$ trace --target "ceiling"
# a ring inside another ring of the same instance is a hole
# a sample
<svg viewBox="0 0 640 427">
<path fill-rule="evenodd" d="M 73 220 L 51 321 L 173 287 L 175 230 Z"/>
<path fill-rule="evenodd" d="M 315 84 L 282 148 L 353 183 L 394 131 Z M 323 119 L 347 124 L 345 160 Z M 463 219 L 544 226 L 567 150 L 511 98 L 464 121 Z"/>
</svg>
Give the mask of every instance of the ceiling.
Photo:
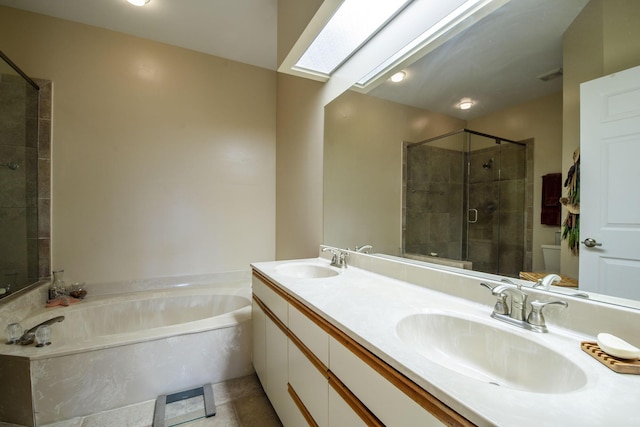
<svg viewBox="0 0 640 427">
<path fill-rule="evenodd" d="M 277 0 L 153 0 L 144 7 L 134 7 L 125 0 L 0 0 L 0 5 L 12 7 L 120 32 L 237 61 L 269 69 L 276 70 L 277 14 Z"/>
<path fill-rule="evenodd" d="M 567 28 L 589 0 L 512 0 L 503 6 L 408 67 L 404 68 L 408 77 L 401 83 L 386 81 L 369 92 L 370 95 L 468 120 L 562 90 L 562 77 L 545 82 L 536 77 L 562 66 L 562 37 Z M 463 98 L 470 98 L 475 103 L 470 110 L 459 110 L 458 105 Z"/>
<path fill-rule="evenodd" d="M 385 82 L 369 91 L 370 95 L 468 120 L 541 96 L 562 90 L 562 78 L 543 83 L 536 76 L 562 66 L 562 34 L 589 0 L 513 0 L 406 68 L 408 78 L 400 84 Z M 273 70 L 277 69 L 277 0 L 152 0 L 144 7 L 135 7 L 123 0 L 0 0 L 0 4 L 133 35 Z M 471 98 L 475 104 L 471 110 L 462 111 L 456 107 L 462 98 Z"/>
<path fill-rule="evenodd" d="M 408 77 L 401 83 L 386 81 L 367 93 L 373 96 L 445 114 L 465 120 L 481 116 L 546 95 L 560 91 L 562 87 L 562 77 L 545 82 L 536 77 L 562 66 L 562 37 L 567 28 L 589 0 L 512 0 L 506 4 L 411 65 L 404 68 Z M 469 98 L 475 103 L 470 110 L 460 110 L 457 106 L 463 98 Z"/>
</svg>

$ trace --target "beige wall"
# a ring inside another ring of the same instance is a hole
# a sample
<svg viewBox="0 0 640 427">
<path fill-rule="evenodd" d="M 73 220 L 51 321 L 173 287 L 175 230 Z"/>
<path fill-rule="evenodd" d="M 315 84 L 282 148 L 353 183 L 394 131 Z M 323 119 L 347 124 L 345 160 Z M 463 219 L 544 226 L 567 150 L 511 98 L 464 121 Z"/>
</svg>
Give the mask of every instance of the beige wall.
<svg viewBox="0 0 640 427">
<path fill-rule="evenodd" d="M 279 73 L 277 80 L 277 165 L 276 180 L 277 184 L 276 197 L 277 212 L 276 233 L 276 259 L 286 259 L 313 257 L 317 255 L 319 246 L 322 242 L 323 186 L 323 114 L 322 94 L 323 84 L 314 81 Z"/>
<path fill-rule="evenodd" d="M 542 257 L 541 244 L 554 244 L 555 234 L 561 227 L 544 226 L 540 224 L 542 180 L 542 176 L 551 173 L 561 172 L 562 162 L 562 92 L 543 97 L 479 118 L 468 121 L 467 127 L 473 130 L 499 136 L 516 141 L 534 138 L 533 178 L 533 216 L 530 220 L 533 226 L 532 257 L 532 265 L 533 271 L 545 271 Z"/>
<path fill-rule="evenodd" d="M 0 6 L 0 36 L 3 51 L 29 75 L 54 81 L 53 127 L 53 169 L 52 246 L 53 268 L 65 268 L 68 280 L 105 281 L 247 269 L 250 262 L 275 258 L 275 144 L 276 72 L 88 26 L 11 9 Z"/>
<path fill-rule="evenodd" d="M 591 0 L 578 16 L 564 35 L 563 48 L 564 77 L 563 82 L 564 103 L 563 108 L 563 134 L 562 167 L 564 175 L 573 162 L 573 154 L 580 144 L 580 126 L 579 87 L 581 83 L 619 71 L 640 65 L 640 26 L 637 21 L 640 14 L 640 3 L 636 0 Z M 578 277 L 579 258 L 571 254 L 564 243 L 561 254 L 561 267 L 562 273 L 574 278 Z M 566 211 L 562 211 L 564 219 Z"/>
<path fill-rule="evenodd" d="M 372 244 L 375 252 L 400 255 L 402 244 L 402 153 L 403 141 L 417 142 L 464 128 L 464 121 L 436 113 L 348 91 L 332 102 L 325 108 L 324 231 L 324 242 L 333 246 L 353 248 L 357 245 Z"/>
<path fill-rule="evenodd" d="M 277 153 L 276 194 L 277 217 L 276 228 L 276 259 L 312 257 L 317 255 L 319 246 L 322 242 L 322 214 L 323 120 L 324 114 L 323 95 L 324 85 L 314 81 L 279 73 L 277 80 Z M 278 0 L 278 65 L 283 60 L 322 2 L 318 0 L 301 2 L 296 0 Z"/>
</svg>

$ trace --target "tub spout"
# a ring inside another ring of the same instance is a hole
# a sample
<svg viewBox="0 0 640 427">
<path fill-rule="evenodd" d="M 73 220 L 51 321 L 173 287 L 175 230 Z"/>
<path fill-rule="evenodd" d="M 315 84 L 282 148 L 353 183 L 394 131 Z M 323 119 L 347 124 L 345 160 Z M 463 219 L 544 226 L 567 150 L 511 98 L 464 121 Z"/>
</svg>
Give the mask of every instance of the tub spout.
<svg viewBox="0 0 640 427">
<path fill-rule="evenodd" d="M 19 342 L 22 345 L 27 345 L 32 344 L 35 340 L 35 333 L 38 327 L 45 325 L 51 325 L 55 323 L 63 321 L 66 318 L 63 316 L 58 316 L 47 320 L 37 325 L 26 331 L 20 339 Z"/>
</svg>

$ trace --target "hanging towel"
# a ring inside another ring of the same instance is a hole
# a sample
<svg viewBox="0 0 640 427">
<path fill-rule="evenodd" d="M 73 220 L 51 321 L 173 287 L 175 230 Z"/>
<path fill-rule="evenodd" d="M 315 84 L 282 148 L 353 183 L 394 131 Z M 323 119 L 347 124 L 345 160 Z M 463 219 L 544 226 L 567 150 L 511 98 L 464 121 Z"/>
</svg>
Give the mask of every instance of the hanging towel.
<svg viewBox="0 0 640 427">
<path fill-rule="evenodd" d="M 541 225 L 560 226 L 561 222 L 561 207 L 560 200 L 562 193 L 562 173 L 553 173 L 542 176 L 542 191 Z"/>
</svg>

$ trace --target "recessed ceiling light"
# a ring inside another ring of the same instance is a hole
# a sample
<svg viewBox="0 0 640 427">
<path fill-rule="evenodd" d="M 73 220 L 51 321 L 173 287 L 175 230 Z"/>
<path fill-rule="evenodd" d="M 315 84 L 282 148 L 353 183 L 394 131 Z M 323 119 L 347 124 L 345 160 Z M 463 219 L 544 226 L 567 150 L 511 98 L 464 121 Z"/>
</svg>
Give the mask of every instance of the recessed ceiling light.
<svg viewBox="0 0 640 427">
<path fill-rule="evenodd" d="M 143 6 L 149 3 L 151 1 L 149 0 L 127 0 L 129 3 L 135 6 Z"/>
<path fill-rule="evenodd" d="M 399 71 L 391 76 L 390 79 L 392 82 L 396 83 L 400 82 L 404 80 L 406 76 L 406 72 L 402 71 Z"/>
<path fill-rule="evenodd" d="M 473 101 L 467 99 L 463 99 L 458 105 L 458 108 L 462 110 L 466 110 L 470 109 L 473 105 L 474 104 Z"/>
</svg>

